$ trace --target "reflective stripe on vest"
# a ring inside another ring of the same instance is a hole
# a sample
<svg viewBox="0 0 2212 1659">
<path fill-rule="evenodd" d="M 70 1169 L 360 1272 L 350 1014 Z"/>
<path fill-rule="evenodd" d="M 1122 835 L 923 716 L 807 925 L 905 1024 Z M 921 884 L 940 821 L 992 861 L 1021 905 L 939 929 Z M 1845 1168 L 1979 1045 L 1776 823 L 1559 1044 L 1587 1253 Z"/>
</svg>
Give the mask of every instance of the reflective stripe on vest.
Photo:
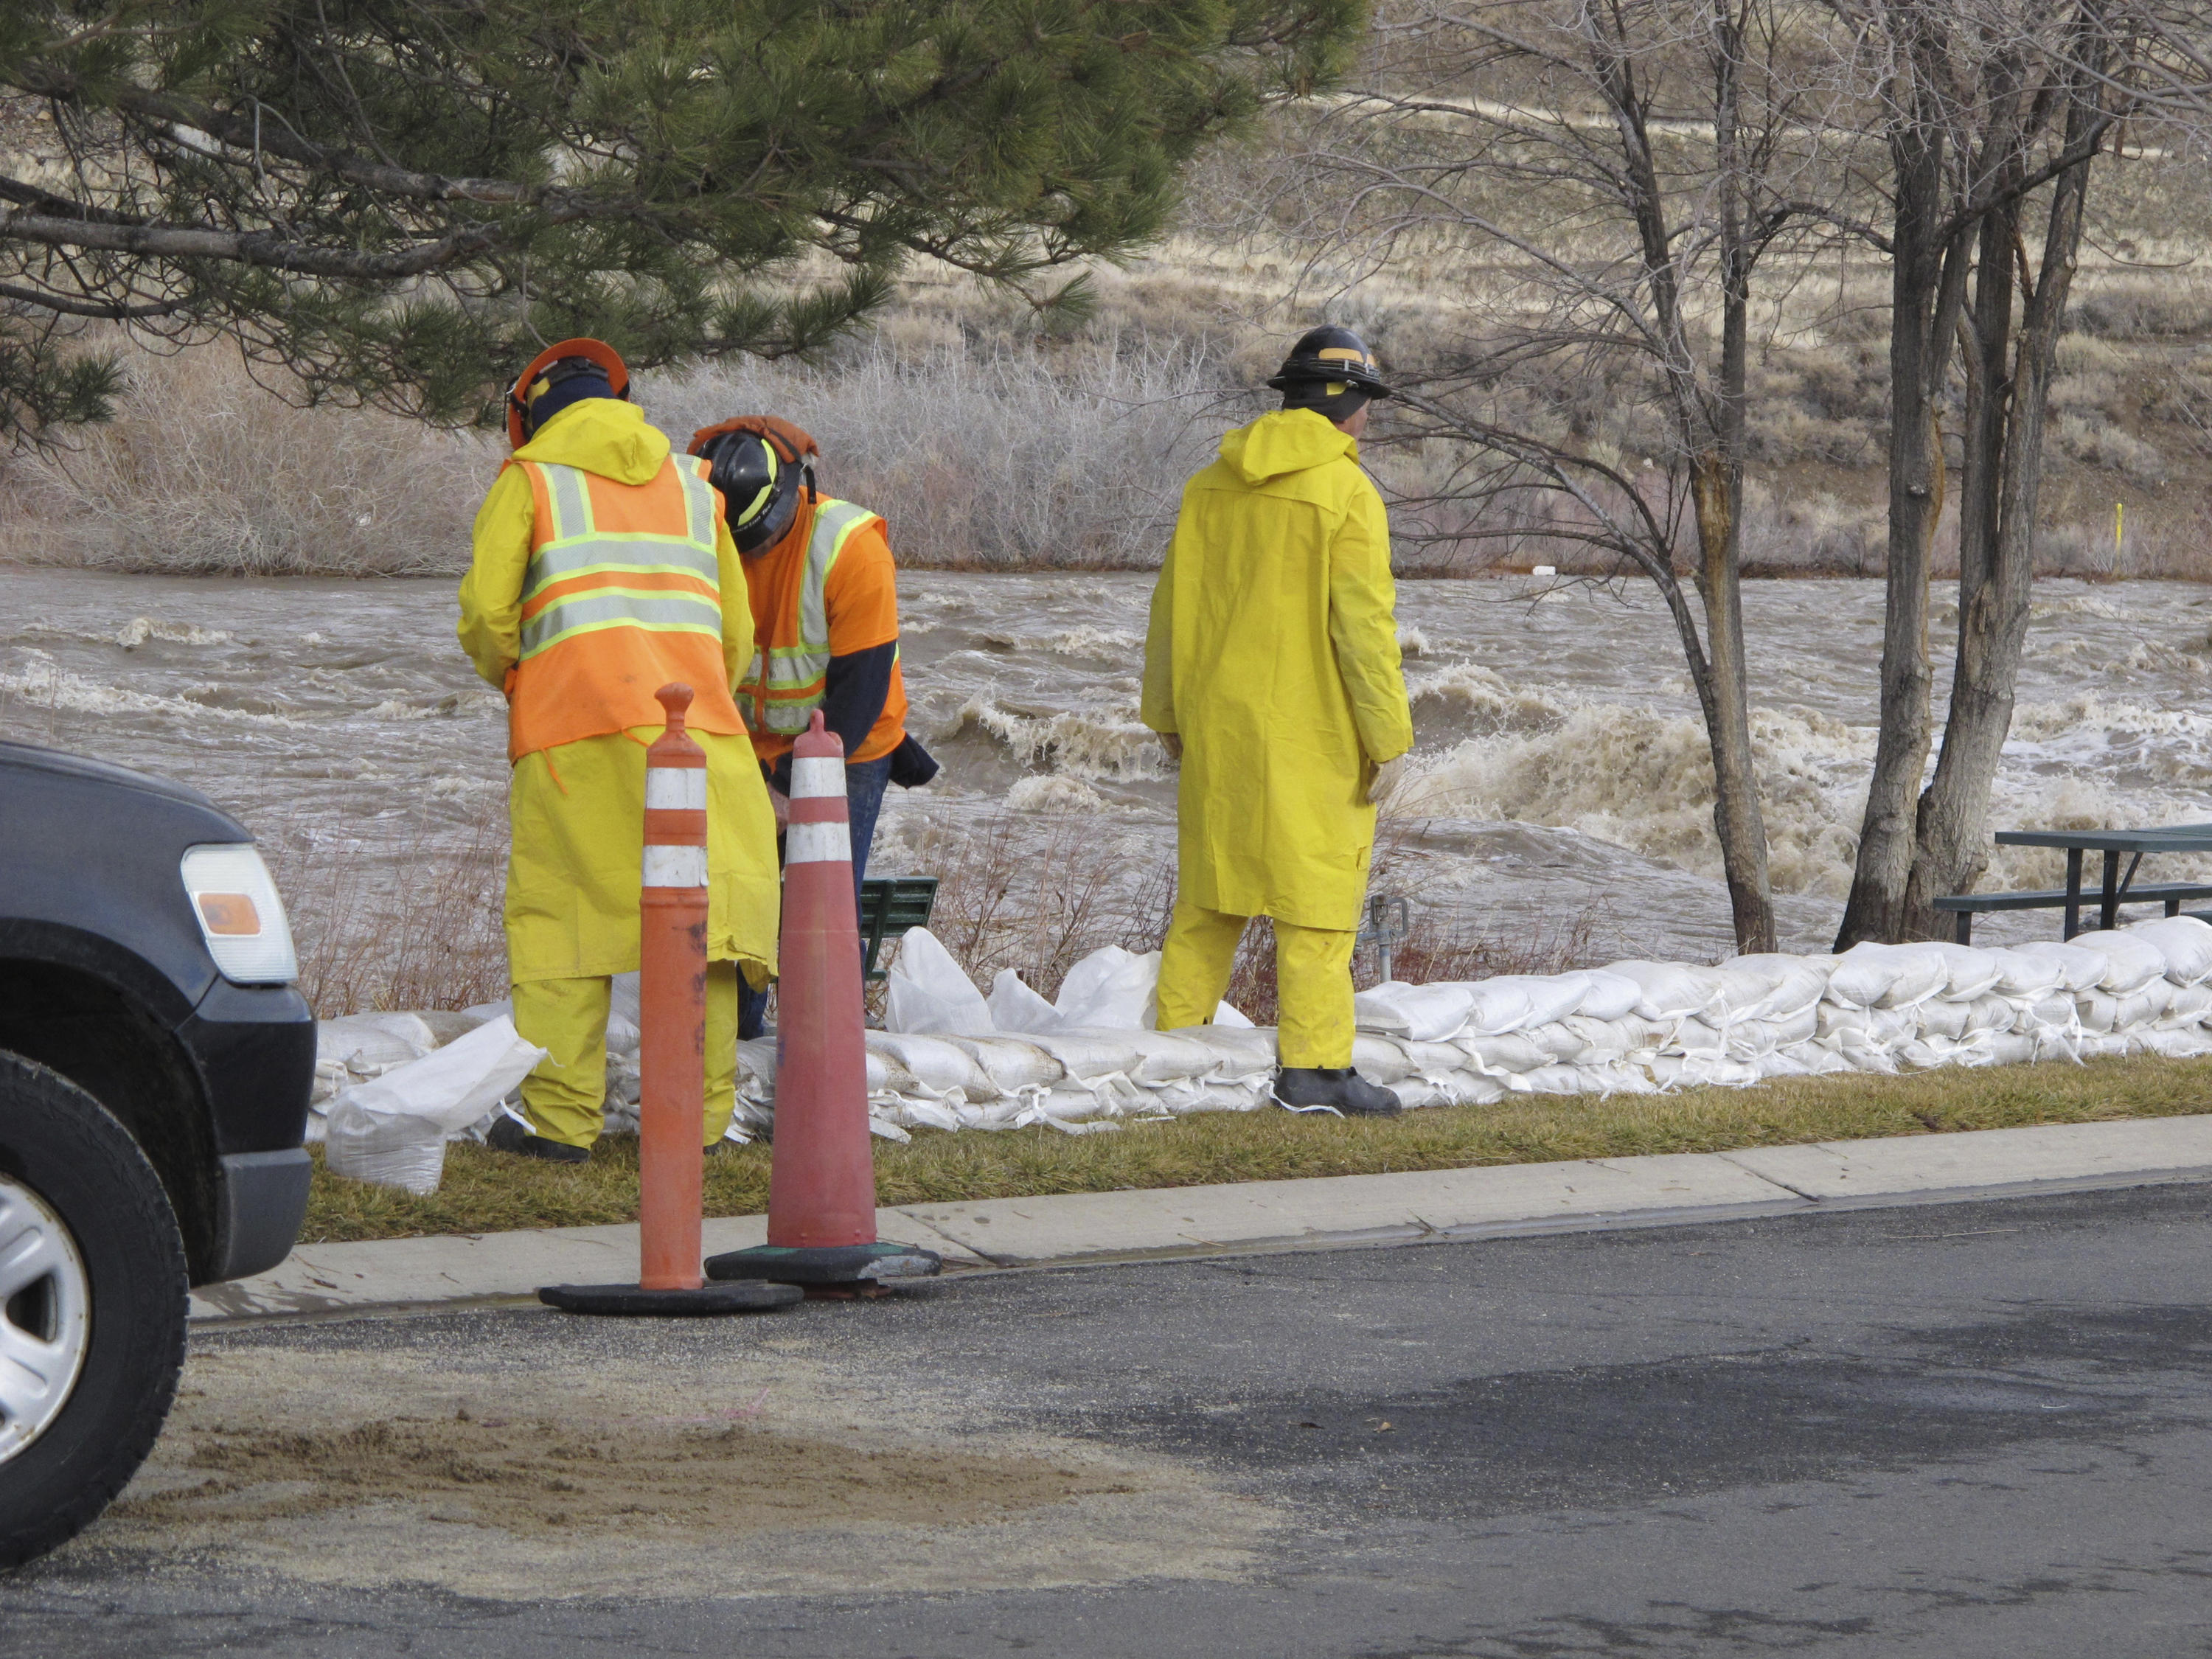
<svg viewBox="0 0 2212 1659">
<path fill-rule="evenodd" d="M 878 515 L 849 502 L 826 498 L 817 502 L 797 603 L 795 642 L 756 653 L 739 689 L 740 706 L 754 727 L 781 734 L 794 734 L 807 730 L 812 711 L 823 702 L 831 650 L 825 595 L 827 581 L 845 544 L 855 530 Z"/>
<path fill-rule="evenodd" d="M 525 576 L 520 660 L 524 662 L 564 640 L 611 628 L 632 627 L 650 631 L 696 633 L 720 641 L 723 635 L 712 491 L 703 476 L 707 462 L 689 458 L 673 468 L 684 495 L 686 515 L 684 533 L 600 532 L 594 523 L 586 473 L 556 462 L 527 462 L 544 479 L 551 518 L 548 539 L 533 551 Z"/>
</svg>

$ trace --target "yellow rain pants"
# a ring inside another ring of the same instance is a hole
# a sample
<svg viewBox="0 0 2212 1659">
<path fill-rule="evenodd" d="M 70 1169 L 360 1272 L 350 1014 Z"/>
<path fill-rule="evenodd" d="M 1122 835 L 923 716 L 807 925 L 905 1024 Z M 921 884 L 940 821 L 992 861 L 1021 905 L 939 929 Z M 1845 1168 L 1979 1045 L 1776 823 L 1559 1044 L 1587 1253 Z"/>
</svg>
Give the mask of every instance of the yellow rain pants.
<svg viewBox="0 0 2212 1659">
<path fill-rule="evenodd" d="M 534 1133 L 567 1145 L 588 1147 L 599 1138 L 602 1127 L 606 1073 L 605 1033 L 610 1012 L 611 981 L 602 976 L 526 981 L 514 987 L 516 1028 L 527 1040 L 549 1050 L 549 1057 L 526 1080 L 521 1090 L 524 1109 Z M 705 1000 L 707 1059 L 703 1145 L 711 1146 L 724 1136 L 734 1112 L 738 975 L 734 963 L 719 961 L 709 964 Z"/>
<path fill-rule="evenodd" d="M 1278 918 L 1274 921 L 1279 1000 L 1279 1063 L 1285 1067 L 1336 1069 L 1351 1066 L 1354 1034 L 1353 988 L 1349 969 L 1357 932 L 1305 927 Z M 1158 995 L 1158 1026 L 1164 1031 L 1207 1023 L 1227 990 L 1238 945 L 1250 917 L 1212 910 L 1178 901 L 1164 946 Z"/>
<path fill-rule="evenodd" d="M 1350 933 L 1360 925 L 1376 814 L 1365 798 L 1376 766 L 1410 749 L 1413 737 L 1396 638 L 1387 518 L 1379 495 L 1357 462 L 1358 443 L 1310 409 L 1273 412 L 1223 438 L 1219 459 L 1190 479 L 1152 605 L 1143 677 L 1142 720 L 1156 732 L 1180 734 L 1183 750 L 1178 787 L 1179 891 L 1194 906 L 1237 917 L 1264 914 L 1301 928 Z"/>
</svg>

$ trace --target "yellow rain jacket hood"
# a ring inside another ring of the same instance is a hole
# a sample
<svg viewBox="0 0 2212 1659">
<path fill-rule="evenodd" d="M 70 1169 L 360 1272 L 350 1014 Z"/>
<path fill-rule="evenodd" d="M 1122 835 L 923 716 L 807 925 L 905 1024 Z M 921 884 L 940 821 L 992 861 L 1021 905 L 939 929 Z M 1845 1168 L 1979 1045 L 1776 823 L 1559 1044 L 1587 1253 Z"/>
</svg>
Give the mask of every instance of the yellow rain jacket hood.
<svg viewBox="0 0 2212 1659">
<path fill-rule="evenodd" d="M 511 848 L 506 910 L 510 979 L 518 983 L 622 973 L 638 967 L 645 748 L 660 733 L 656 725 L 586 738 L 522 756 L 510 773 Z M 696 732 L 708 757 L 709 957 L 746 964 L 749 978 L 763 985 L 775 962 L 780 891 L 773 813 L 747 736 Z M 472 567 L 460 586 L 459 640 L 483 678 L 503 691 L 520 653 L 521 599 L 530 561 L 535 508 L 526 473 L 514 465 L 503 468 L 475 520 Z M 564 409 L 515 454 L 519 459 L 572 465 L 628 485 L 649 483 L 669 459 L 672 446 L 633 404 L 594 398 Z M 753 631 L 741 558 L 718 520 L 717 555 L 725 671 L 732 687 L 752 657 Z"/>
<path fill-rule="evenodd" d="M 1352 931 L 1360 923 L 1376 815 L 1364 798 L 1376 766 L 1412 747 L 1411 716 L 1400 666 L 1386 511 L 1358 460 L 1358 444 L 1315 410 L 1274 411 L 1223 438 L 1219 459 L 1191 478 L 1153 598 L 1145 661 L 1142 720 L 1156 732 L 1179 733 L 1185 746 L 1179 785 L 1179 897 L 1206 908 L 1240 915 L 1266 915 L 1308 927 Z"/>
</svg>

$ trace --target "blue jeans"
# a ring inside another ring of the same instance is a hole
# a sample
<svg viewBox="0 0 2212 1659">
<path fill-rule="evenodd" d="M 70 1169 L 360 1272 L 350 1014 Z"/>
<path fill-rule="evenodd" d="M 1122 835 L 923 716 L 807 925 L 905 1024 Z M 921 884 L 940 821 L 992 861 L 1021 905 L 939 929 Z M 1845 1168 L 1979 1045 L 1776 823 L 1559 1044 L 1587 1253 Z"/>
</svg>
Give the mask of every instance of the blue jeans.
<svg viewBox="0 0 2212 1659">
<path fill-rule="evenodd" d="M 848 808 L 857 915 L 860 884 L 865 876 L 873 833 L 890 775 L 890 758 L 886 756 L 875 760 L 849 763 L 845 768 Z M 763 1035 L 767 992 L 756 992 L 740 983 L 738 1040 L 750 1040 Z M 787 757 L 775 770 L 777 787 L 784 788 L 789 779 Z M 779 854 L 781 858 L 782 842 L 779 837 Z"/>
</svg>

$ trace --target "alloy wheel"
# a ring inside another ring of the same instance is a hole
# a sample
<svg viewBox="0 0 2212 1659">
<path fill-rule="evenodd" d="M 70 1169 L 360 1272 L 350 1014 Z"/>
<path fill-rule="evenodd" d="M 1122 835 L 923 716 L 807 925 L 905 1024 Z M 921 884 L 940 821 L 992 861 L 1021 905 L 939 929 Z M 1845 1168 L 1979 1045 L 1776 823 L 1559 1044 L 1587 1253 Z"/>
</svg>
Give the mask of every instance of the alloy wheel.
<svg viewBox="0 0 2212 1659">
<path fill-rule="evenodd" d="M 75 1389 L 91 1341 L 89 1273 L 73 1237 L 56 1212 L 32 1189 L 0 1175 L 0 1466 L 21 1453 L 58 1418 Z"/>
</svg>

